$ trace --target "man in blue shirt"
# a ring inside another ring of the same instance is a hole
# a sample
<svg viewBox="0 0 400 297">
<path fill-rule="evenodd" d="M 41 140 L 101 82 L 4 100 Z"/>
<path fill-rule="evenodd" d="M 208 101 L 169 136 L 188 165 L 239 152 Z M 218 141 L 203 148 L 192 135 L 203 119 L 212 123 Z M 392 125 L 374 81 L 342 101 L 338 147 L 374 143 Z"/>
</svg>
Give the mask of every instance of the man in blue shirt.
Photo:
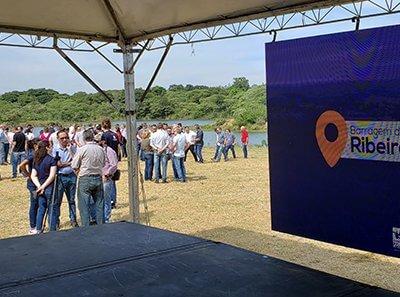
<svg viewBox="0 0 400 297">
<path fill-rule="evenodd" d="M 54 151 L 54 158 L 58 152 L 60 159 L 58 163 L 59 173 L 59 177 L 57 201 L 55 205 L 58 209 L 57 214 L 60 215 L 60 208 L 64 192 L 66 195 L 69 207 L 69 215 L 71 226 L 78 227 L 76 216 L 76 208 L 75 197 L 77 178 L 73 169 L 71 166 L 72 160 L 76 152 L 76 148 L 70 144 L 70 142 L 68 134 L 65 130 L 57 131 L 57 139 L 59 143 L 59 147 Z M 57 222 L 59 219 L 57 216 Z"/>
<path fill-rule="evenodd" d="M 222 154 L 224 154 L 225 162 L 227 159 L 225 148 L 226 140 L 226 135 L 219 126 L 216 131 L 217 135 L 218 135 L 217 138 L 217 158 L 212 161 L 214 161 L 219 162 L 221 158 Z"/>
<path fill-rule="evenodd" d="M 225 152 L 225 160 L 228 160 L 228 153 L 230 149 L 234 158 L 236 158 L 234 147 L 236 145 L 237 141 L 235 135 L 230 131 L 232 130 L 228 129 L 226 131 L 226 135 Z"/>
</svg>

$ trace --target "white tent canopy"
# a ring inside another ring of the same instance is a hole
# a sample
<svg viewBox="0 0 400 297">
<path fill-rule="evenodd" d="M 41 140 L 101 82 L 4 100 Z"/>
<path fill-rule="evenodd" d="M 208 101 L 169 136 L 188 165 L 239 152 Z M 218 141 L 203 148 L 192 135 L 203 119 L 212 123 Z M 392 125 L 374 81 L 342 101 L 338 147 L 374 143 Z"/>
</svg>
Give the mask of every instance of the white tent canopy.
<svg viewBox="0 0 400 297">
<path fill-rule="evenodd" d="M 52 36 L 111 42 L 119 42 L 128 43 L 145 40 L 179 32 L 212 26 L 278 15 L 308 9 L 325 7 L 352 2 L 348 0 L 329 1 L 325 0 L 281 0 L 36 0 L 0 0 L 0 32 L 6 32 L 45 36 Z"/>
</svg>

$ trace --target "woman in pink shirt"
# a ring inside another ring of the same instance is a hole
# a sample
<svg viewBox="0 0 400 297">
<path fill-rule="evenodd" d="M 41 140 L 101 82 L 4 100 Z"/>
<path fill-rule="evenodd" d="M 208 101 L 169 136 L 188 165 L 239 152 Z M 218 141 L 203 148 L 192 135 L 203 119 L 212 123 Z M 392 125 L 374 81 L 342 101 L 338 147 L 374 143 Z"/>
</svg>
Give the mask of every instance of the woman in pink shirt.
<svg viewBox="0 0 400 297">
<path fill-rule="evenodd" d="M 46 127 L 43 132 L 40 136 L 41 141 L 42 140 L 49 141 L 51 134 L 49 131 L 50 130 Z"/>
</svg>

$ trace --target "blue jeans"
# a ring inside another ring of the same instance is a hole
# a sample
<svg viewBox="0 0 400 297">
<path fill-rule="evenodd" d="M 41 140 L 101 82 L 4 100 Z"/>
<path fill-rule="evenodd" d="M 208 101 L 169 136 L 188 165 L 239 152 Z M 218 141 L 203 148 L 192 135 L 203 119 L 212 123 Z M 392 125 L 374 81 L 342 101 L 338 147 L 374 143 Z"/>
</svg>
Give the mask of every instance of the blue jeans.
<svg viewBox="0 0 400 297">
<path fill-rule="evenodd" d="M 8 156 L 10 148 L 10 147 L 9 143 L 5 143 L 4 151 L 5 153 L 5 162 L 8 162 Z"/>
<path fill-rule="evenodd" d="M 199 163 L 200 162 L 204 162 L 202 154 L 202 150 L 203 146 L 202 144 L 196 144 L 195 147 L 195 152 L 198 158 Z"/>
<path fill-rule="evenodd" d="M 12 163 L 13 177 L 17 177 L 17 173 L 18 165 L 27 158 L 25 152 L 13 152 L 12 157 Z"/>
<path fill-rule="evenodd" d="M 163 181 L 166 181 L 167 173 L 167 155 L 165 151 L 160 155 L 156 152 L 154 152 L 154 161 L 155 177 L 155 181 L 158 182 L 160 177 L 159 175 L 160 165 L 161 167 L 161 176 Z"/>
<path fill-rule="evenodd" d="M 103 183 L 104 193 L 104 212 L 105 222 L 109 223 L 108 222 L 111 216 L 112 204 L 111 202 L 115 200 L 116 192 L 116 188 L 115 181 L 110 178 L 106 178 L 108 179 Z"/>
<path fill-rule="evenodd" d="M 153 175 L 154 159 L 154 154 L 152 153 L 145 153 L 145 164 L 144 179 L 147 180 L 151 180 Z"/>
<path fill-rule="evenodd" d="M 222 145 L 218 146 L 217 156 L 216 160 L 217 158 L 218 162 L 221 158 L 222 154 L 224 155 L 225 160 L 227 160 L 227 156 L 226 154 L 225 147 L 221 144 Z"/>
<path fill-rule="evenodd" d="M 242 144 L 243 151 L 244 157 L 245 158 L 247 158 L 248 154 L 247 149 L 247 144 Z"/>
<path fill-rule="evenodd" d="M 52 193 L 52 187 L 47 187 L 42 195 L 41 195 L 37 197 L 38 209 L 36 219 L 36 228 L 39 232 L 43 231 L 43 221 L 47 210 L 48 214 L 47 215 L 48 217 L 48 223 L 50 226 L 50 231 L 56 231 L 58 213 L 57 215 L 57 207 L 51 205 Z"/>
<path fill-rule="evenodd" d="M 184 163 L 184 157 L 178 157 L 174 156 L 173 161 L 174 165 L 175 163 L 175 168 L 178 176 L 178 180 L 181 182 L 185 182 L 186 180 L 186 171 Z"/>
<path fill-rule="evenodd" d="M 36 223 L 38 210 L 39 204 L 38 206 L 38 201 L 37 197 L 36 200 L 33 195 L 33 191 L 30 191 L 30 205 L 29 214 L 30 228 L 36 228 Z"/>
<path fill-rule="evenodd" d="M 174 177 L 174 179 L 179 179 L 175 163 L 174 161 L 175 157 L 173 154 L 168 154 L 168 160 L 172 160 L 171 161 Z"/>
<path fill-rule="evenodd" d="M 68 175 L 64 175 L 60 174 L 60 177 L 58 187 L 58 200 L 56 205 L 58 208 L 61 206 L 63 195 L 64 192 L 66 195 L 69 207 L 69 217 L 71 222 L 76 222 L 76 210 L 75 195 L 77 176 L 73 173 L 72 173 Z"/>
<path fill-rule="evenodd" d="M 0 165 L 5 163 L 6 160 L 5 149 L 6 144 L 5 143 L 0 141 Z"/>
<path fill-rule="evenodd" d="M 97 224 L 104 224 L 104 193 L 103 188 L 102 177 L 99 175 L 94 176 L 90 175 L 91 176 L 83 176 L 79 178 L 78 187 L 78 206 L 80 213 L 81 218 L 82 226 L 86 227 L 89 226 L 90 219 L 89 216 L 89 206 L 90 200 L 92 197 L 95 203 L 96 216 L 96 220 Z"/>
<path fill-rule="evenodd" d="M 231 145 L 227 145 L 225 148 L 226 154 L 225 156 L 227 160 L 228 159 L 228 155 L 230 149 L 231 151 L 234 159 L 235 157 L 236 159 L 236 154 L 234 149 L 234 145 L 233 144 L 229 144 Z"/>
</svg>

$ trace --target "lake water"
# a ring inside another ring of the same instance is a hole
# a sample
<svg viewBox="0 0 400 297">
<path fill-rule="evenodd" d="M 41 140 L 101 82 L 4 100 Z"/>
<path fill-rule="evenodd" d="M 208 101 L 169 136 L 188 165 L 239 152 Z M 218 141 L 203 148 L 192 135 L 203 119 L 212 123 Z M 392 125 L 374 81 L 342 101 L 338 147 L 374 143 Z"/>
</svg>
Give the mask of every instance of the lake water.
<svg viewBox="0 0 400 297">
<path fill-rule="evenodd" d="M 188 126 L 192 129 L 195 124 L 202 126 L 213 123 L 215 121 L 207 120 L 169 120 L 167 121 L 162 121 L 170 125 L 177 123 L 182 123 L 183 127 Z M 265 132 L 257 133 L 249 133 L 249 145 L 262 145 L 267 143 L 267 136 Z M 214 131 L 204 131 L 204 138 L 205 146 L 210 147 L 215 146 L 216 136 Z M 137 120 L 138 125 L 145 123 L 149 125 L 156 124 L 161 121 L 143 121 Z M 42 127 L 34 127 L 34 135 L 39 137 L 39 132 L 44 128 Z M 240 132 L 235 132 L 233 133 L 237 138 L 238 144 L 240 144 Z M 114 121 L 112 125 L 119 124 L 125 124 L 125 121 Z"/>
</svg>

